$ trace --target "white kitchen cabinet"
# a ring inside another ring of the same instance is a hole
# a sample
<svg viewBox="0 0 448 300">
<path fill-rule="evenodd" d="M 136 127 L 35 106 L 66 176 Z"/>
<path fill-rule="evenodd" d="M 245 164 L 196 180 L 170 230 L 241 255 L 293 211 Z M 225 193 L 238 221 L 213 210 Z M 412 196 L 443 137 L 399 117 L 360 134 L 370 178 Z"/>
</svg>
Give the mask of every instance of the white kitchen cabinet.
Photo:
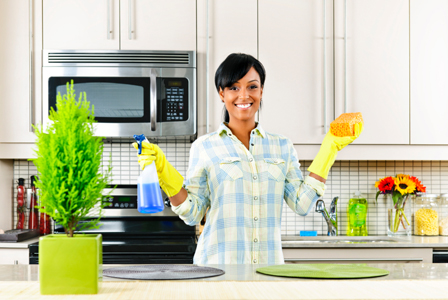
<svg viewBox="0 0 448 300">
<path fill-rule="evenodd" d="M 305 248 L 283 248 L 283 252 L 285 263 L 432 263 L 432 248 L 394 248 L 389 248 Z"/>
<path fill-rule="evenodd" d="M 0 265 L 23 264 L 29 264 L 29 249 L 27 248 L 20 249 L 18 248 L 0 248 Z"/>
<path fill-rule="evenodd" d="M 430 1 L 418 0 L 410 0 L 410 34 L 411 92 L 411 144 L 448 144 L 448 87 L 447 83 L 448 73 L 448 2 L 444 0 L 434 0 Z"/>
<path fill-rule="evenodd" d="M 325 125 L 344 112 L 362 112 L 365 122 L 365 128 L 362 136 L 354 143 L 361 144 L 409 144 L 409 6 L 406 0 L 389 1 L 385 0 L 347 0 L 347 64 L 345 77 L 344 25 L 345 20 L 344 0 L 326 1 L 325 21 L 326 25 L 325 52 L 324 57 L 324 1 L 289 1 L 259 0 L 259 56 L 267 71 L 267 80 L 263 97 L 264 105 L 260 120 L 267 131 L 286 135 L 296 144 L 320 144 L 325 134 Z M 345 100 L 345 78 L 347 85 L 347 100 Z"/>
<path fill-rule="evenodd" d="M 345 112 L 362 112 L 365 123 L 364 132 L 353 144 L 409 144 L 409 42 L 409 0 L 347 0 L 346 28 L 347 36 L 346 67 L 346 76 L 344 74 L 345 65 L 344 36 L 344 0 L 335 0 L 335 17 L 334 21 L 335 41 L 335 117 Z M 346 98 L 344 82 L 346 77 Z"/>
<path fill-rule="evenodd" d="M 120 0 L 121 40 L 121 49 L 128 50 L 183 50 L 196 51 L 196 0 L 172 0 L 168 1 L 152 0 Z"/>
<path fill-rule="evenodd" d="M 101 1 L 81 0 L 43 0 L 43 45 L 44 49 L 67 49 L 76 50 L 81 49 L 110 50 L 119 49 L 120 35 L 119 4 L 120 0 L 105 0 Z"/>
<path fill-rule="evenodd" d="M 264 64 L 266 71 L 266 80 L 263 95 L 263 105 L 260 115 L 260 122 L 266 131 L 287 136 L 296 144 L 320 144 L 325 134 L 324 125 L 329 125 L 334 116 L 333 95 L 333 28 L 332 24 L 333 8 L 332 1 L 326 1 L 326 55 L 324 56 L 324 1 L 306 0 L 302 1 L 290 0 L 281 1 L 269 0 L 259 0 L 259 59 Z M 324 57 L 326 62 L 326 71 L 324 71 Z M 326 79 L 326 89 L 324 85 L 324 75 Z"/>
<path fill-rule="evenodd" d="M 205 64 L 202 69 L 208 76 L 209 90 L 209 133 L 218 129 L 219 125 L 223 120 L 223 111 L 224 105 L 221 100 L 216 89 L 214 80 L 216 71 L 219 66 L 230 53 L 244 53 L 249 54 L 257 58 L 257 0 L 248 0 L 244 1 L 232 0 L 218 0 L 216 1 L 209 1 L 209 13 L 208 24 L 209 42 L 208 51 L 209 67 L 207 72 Z M 205 82 L 198 81 L 199 88 L 205 91 L 206 87 Z M 205 23 L 200 32 L 206 35 L 207 29 Z M 205 104 L 206 99 L 205 97 L 199 100 Z M 205 5 L 205 0 L 200 3 Z M 207 57 L 207 52 L 203 54 Z M 207 48 L 202 50 L 206 52 Z"/>
<path fill-rule="evenodd" d="M 44 0 L 43 13 L 44 49 L 65 49 L 78 50 L 83 49 L 106 50 L 196 50 L 196 0 L 175 0 L 171 1 L 149 0 L 106 0 L 102 1 L 80 0 Z"/>
<path fill-rule="evenodd" d="M 0 0 L 0 96 L 0 158 L 8 158 L 11 154 L 19 155 L 22 148 L 26 147 L 26 143 L 33 143 L 36 138 L 31 125 L 40 122 L 41 118 L 40 75 L 40 50 L 41 44 L 39 40 L 41 27 L 37 25 L 42 18 L 37 16 L 41 11 L 39 1 L 34 1 L 30 8 L 30 1 Z"/>
</svg>

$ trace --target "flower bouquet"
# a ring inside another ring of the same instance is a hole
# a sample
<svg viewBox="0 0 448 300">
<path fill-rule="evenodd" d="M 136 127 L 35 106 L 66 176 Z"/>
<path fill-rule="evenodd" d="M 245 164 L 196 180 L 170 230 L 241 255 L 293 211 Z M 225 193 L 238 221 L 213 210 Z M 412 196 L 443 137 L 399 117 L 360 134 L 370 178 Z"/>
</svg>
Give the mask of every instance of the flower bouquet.
<svg viewBox="0 0 448 300">
<path fill-rule="evenodd" d="M 379 189 L 376 195 L 376 201 L 380 194 L 386 195 L 388 204 L 388 235 L 391 236 L 403 234 L 409 235 L 411 234 L 410 221 L 406 215 L 410 216 L 410 207 L 406 205 L 407 201 L 410 196 L 420 192 L 426 192 L 426 188 L 416 177 L 398 173 L 396 177 L 389 176 L 381 179 L 375 183 L 375 187 Z"/>
</svg>

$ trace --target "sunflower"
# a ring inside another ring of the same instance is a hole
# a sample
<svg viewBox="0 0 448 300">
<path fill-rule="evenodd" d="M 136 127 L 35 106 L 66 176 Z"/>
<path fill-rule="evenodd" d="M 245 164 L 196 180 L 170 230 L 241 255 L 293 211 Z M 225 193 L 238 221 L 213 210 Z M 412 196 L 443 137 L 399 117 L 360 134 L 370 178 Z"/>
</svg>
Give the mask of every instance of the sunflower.
<svg viewBox="0 0 448 300">
<path fill-rule="evenodd" d="M 398 174 L 394 181 L 395 187 L 396 185 L 395 189 L 401 193 L 402 195 L 406 194 L 410 194 L 414 192 L 416 188 L 416 184 L 409 178 L 409 175 L 399 176 L 404 174 Z"/>
<path fill-rule="evenodd" d="M 405 179 L 409 179 L 410 177 L 409 175 L 403 174 L 397 174 L 396 178 L 400 180 Z"/>
<path fill-rule="evenodd" d="M 423 186 L 423 184 L 418 180 L 419 179 L 413 176 L 410 176 L 410 180 L 411 180 L 415 183 L 417 191 L 420 192 L 424 192 L 425 194 L 426 190 L 426 188 L 427 187 Z"/>
<path fill-rule="evenodd" d="M 376 181 L 375 187 L 376 187 L 383 193 L 387 192 L 392 190 L 394 185 L 394 180 L 391 176 L 380 179 L 377 183 Z"/>
</svg>

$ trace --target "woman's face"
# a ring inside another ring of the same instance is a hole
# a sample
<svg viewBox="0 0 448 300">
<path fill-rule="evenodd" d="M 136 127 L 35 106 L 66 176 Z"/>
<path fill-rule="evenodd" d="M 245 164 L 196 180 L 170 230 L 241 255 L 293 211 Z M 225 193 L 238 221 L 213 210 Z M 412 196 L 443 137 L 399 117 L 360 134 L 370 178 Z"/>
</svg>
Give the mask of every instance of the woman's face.
<svg viewBox="0 0 448 300">
<path fill-rule="evenodd" d="M 256 70 L 252 67 L 244 77 L 240 79 L 230 87 L 226 87 L 223 91 L 221 88 L 219 94 L 229 114 L 229 123 L 236 121 L 251 121 L 255 122 L 255 115 L 259 108 L 263 90 L 261 84 L 260 77 Z"/>
</svg>

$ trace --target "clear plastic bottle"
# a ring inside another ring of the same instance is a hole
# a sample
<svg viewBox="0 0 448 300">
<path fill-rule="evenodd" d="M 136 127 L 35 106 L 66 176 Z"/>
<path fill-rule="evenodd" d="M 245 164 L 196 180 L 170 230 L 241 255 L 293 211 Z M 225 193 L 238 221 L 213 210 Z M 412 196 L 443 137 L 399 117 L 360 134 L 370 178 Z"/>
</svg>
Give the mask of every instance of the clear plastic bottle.
<svg viewBox="0 0 448 300">
<path fill-rule="evenodd" d="M 349 201 L 347 211 L 348 218 L 348 222 L 347 235 L 350 236 L 368 236 L 367 227 L 367 212 L 368 206 L 367 199 L 362 197 L 361 192 L 356 191 L 353 196 Z"/>
<path fill-rule="evenodd" d="M 164 208 L 164 202 L 161 193 L 155 162 L 154 162 L 146 166 L 140 175 L 137 182 L 137 208 L 140 213 L 148 213 L 148 214 L 161 212 Z M 141 143 L 144 141 L 149 142 L 143 134 L 141 135 L 134 135 L 134 137 L 137 142 L 139 146 L 139 154 L 141 154 Z"/>
</svg>

